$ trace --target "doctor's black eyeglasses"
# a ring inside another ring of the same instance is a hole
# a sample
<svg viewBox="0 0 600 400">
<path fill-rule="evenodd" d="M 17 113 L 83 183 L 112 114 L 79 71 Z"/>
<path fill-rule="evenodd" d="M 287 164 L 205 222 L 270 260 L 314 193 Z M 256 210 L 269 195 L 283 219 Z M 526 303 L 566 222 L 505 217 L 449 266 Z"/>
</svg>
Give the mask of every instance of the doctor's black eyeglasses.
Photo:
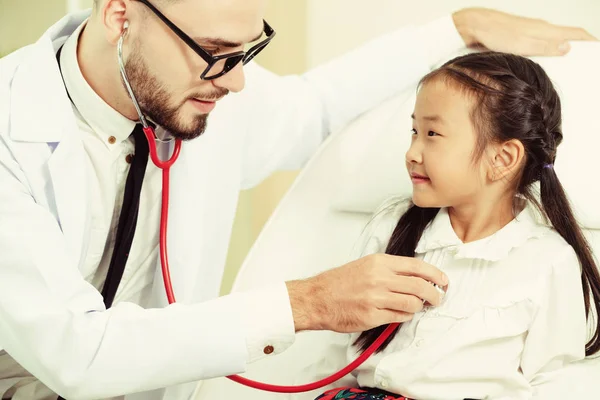
<svg viewBox="0 0 600 400">
<path fill-rule="evenodd" d="M 199 45 L 166 17 L 153 5 L 147 0 L 137 0 L 146 6 L 170 29 L 196 53 L 208 64 L 200 77 L 202 80 L 210 80 L 218 78 L 230 71 L 241 62 L 245 65 L 250 61 L 266 47 L 275 35 L 275 31 L 267 22 L 263 20 L 264 26 L 264 32 L 267 38 L 252 47 L 246 51 L 241 51 L 213 56 L 206 50 Z"/>
</svg>

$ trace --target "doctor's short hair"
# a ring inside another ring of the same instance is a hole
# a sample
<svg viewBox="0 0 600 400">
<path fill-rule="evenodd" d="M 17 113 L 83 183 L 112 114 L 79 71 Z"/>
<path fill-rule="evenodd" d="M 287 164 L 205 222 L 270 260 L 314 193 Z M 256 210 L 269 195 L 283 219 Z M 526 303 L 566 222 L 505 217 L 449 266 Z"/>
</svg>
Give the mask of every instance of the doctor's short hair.
<svg viewBox="0 0 600 400">
<path fill-rule="evenodd" d="M 539 208 L 541 214 L 574 250 L 581 265 L 581 278 L 587 316 L 594 333 L 586 346 L 586 355 L 595 354 L 600 351 L 600 317 L 600 275 L 590 247 L 575 217 L 565 192 L 553 167 L 557 154 L 557 148 L 563 139 L 561 105 L 559 96 L 548 76 L 540 65 L 525 57 L 497 52 L 476 52 L 452 59 L 422 78 L 420 85 L 439 80 L 459 90 L 469 98 L 474 99 L 471 114 L 471 120 L 478 135 L 473 158 L 474 162 L 480 160 L 489 143 L 504 143 L 511 140 L 519 140 L 526 151 L 517 181 L 513 183 L 516 192 Z M 414 257 L 416 247 L 426 227 L 437 215 L 439 208 L 421 208 L 411 203 L 410 207 L 400 218 L 389 242 L 386 254 Z M 382 326 L 362 333 L 354 343 L 363 351 L 376 340 L 387 326 Z M 394 332 L 377 351 L 381 351 L 391 342 Z M 539 183 L 539 197 L 536 192 L 535 183 Z"/>
</svg>

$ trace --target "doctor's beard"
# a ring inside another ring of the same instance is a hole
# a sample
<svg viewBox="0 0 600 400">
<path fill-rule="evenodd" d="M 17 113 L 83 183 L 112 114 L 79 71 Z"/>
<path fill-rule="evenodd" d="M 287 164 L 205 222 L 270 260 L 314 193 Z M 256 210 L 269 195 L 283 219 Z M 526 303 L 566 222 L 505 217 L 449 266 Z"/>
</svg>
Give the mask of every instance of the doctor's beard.
<svg viewBox="0 0 600 400">
<path fill-rule="evenodd" d="M 137 100 L 144 115 L 170 133 L 173 137 L 184 140 L 194 139 L 202 135 L 206 130 L 208 114 L 196 115 L 190 124 L 183 124 L 179 117 L 180 107 L 189 99 L 196 97 L 207 99 L 218 99 L 228 94 L 228 89 L 223 89 L 218 92 L 207 94 L 198 93 L 188 98 L 178 106 L 170 106 L 172 97 L 163 84 L 159 81 L 157 77 L 151 74 L 146 66 L 137 46 L 134 46 L 125 64 L 125 71 Z"/>
</svg>

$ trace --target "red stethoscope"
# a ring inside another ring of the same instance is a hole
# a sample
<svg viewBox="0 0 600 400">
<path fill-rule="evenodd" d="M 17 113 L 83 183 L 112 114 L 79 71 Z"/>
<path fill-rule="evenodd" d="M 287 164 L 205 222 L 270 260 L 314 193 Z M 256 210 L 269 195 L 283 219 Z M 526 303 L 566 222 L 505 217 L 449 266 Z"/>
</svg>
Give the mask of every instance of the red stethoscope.
<svg viewBox="0 0 600 400">
<path fill-rule="evenodd" d="M 175 298 L 172 286 L 167 253 L 167 230 L 169 195 L 169 184 L 170 168 L 176 161 L 180 153 L 182 143 L 180 139 L 163 140 L 158 138 L 144 116 L 126 75 L 123 59 L 122 48 L 128 25 L 127 21 L 118 43 L 118 58 L 120 70 L 124 83 L 138 114 L 144 132 L 149 144 L 150 158 L 155 165 L 162 170 L 162 195 L 159 248 L 162 273 L 165 290 L 169 304 L 175 303 Z M 344 368 L 330 376 L 315 382 L 303 385 L 289 386 L 274 385 L 255 381 L 236 375 L 226 376 L 231 380 L 246 386 L 265 391 L 284 393 L 297 393 L 310 391 L 324 387 L 342 378 L 357 368 L 369 358 L 395 330 L 400 325 L 396 323 L 389 325 L 375 341 L 356 359 Z M 174 140 L 174 146 L 172 154 L 168 160 L 160 160 L 157 151 L 156 142 L 168 143 Z"/>
</svg>

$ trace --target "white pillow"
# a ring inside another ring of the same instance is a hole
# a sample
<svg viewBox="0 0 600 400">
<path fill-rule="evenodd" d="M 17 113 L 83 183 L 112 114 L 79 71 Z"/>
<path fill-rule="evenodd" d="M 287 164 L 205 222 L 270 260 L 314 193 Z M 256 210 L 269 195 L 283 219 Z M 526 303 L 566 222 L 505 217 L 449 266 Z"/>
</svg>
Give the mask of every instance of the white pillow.
<svg viewBox="0 0 600 400">
<path fill-rule="evenodd" d="M 558 149 L 555 169 L 571 201 L 578 218 L 585 228 L 600 229 L 600 54 L 600 42 L 573 42 L 569 54 L 562 57 L 538 57 L 532 58 L 541 65 L 553 81 L 561 97 L 563 117 L 563 141 Z M 333 200 L 333 208 L 343 211 L 372 213 L 384 200 L 393 195 L 410 195 L 412 187 L 405 169 L 404 156 L 411 139 L 411 119 L 416 93 L 416 85 L 360 117 L 345 129 L 340 147 L 342 163 L 337 195 Z"/>
</svg>

